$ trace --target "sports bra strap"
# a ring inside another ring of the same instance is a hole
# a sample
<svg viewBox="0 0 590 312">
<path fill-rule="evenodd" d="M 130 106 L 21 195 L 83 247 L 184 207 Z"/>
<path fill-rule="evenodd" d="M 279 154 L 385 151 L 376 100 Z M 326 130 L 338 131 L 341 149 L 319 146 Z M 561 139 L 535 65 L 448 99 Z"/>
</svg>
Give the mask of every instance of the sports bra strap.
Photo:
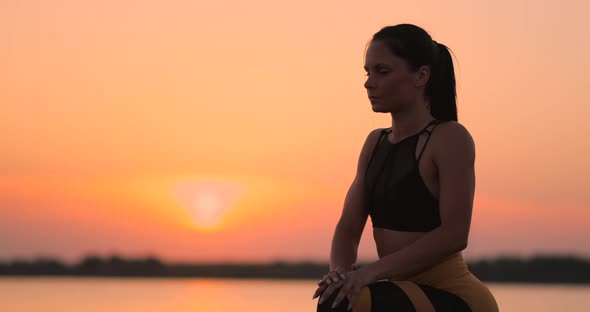
<svg viewBox="0 0 590 312">
<path fill-rule="evenodd" d="M 426 129 L 429 127 L 434 124 L 438 124 L 442 121 L 435 119 L 433 120 L 432 120 L 415 135 L 417 135 L 421 134 L 423 132 L 430 132 Z M 382 130 L 382 135 L 383 133 L 383 132 L 388 133 L 389 133 L 392 131 L 392 127 L 390 127 Z M 379 142 L 383 141 L 380 138 Z"/>
<path fill-rule="evenodd" d="M 420 131 L 420 133 L 425 132 L 430 132 L 426 129 L 429 127 L 434 124 L 438 124 L 442 121 L 440 121 L 436 119 L 432 120 Z"/>
<path fill-rule="evenodd" d="M 438 124 L 443 123 L 439 120 L 435 119 L 429 122 L 417 135 L 419 135 L 423 132 L 427 132 L 429 135 L 418 157 L 418 161 L 419 161 L 428 141 L 429 140 L 432 133 Z M 378 147 L 383 141 L 383 140 L 392 130 L 391 126 L 390 128 L 386 128 L 382 129 L 378 140 L 373 149 L 369 162 L 370 163 L 377 151 Z M 426 129 L 435 123 L 435 126 L 429 131 Z"/>
<path fill-rule="evenodd" d="M 418 163 L 420 161 L 421 157 L 432 134 L 435 128 L 442 122 L 438 120 L 433 120 L 421 131 L 423 132 L 427 132 L 428 134 L 428 136 L 421 150 L 417 159 Z M 429 132 L 427 129 L 430 125 L 435 124 L 435 125 Z"/>
</svg>

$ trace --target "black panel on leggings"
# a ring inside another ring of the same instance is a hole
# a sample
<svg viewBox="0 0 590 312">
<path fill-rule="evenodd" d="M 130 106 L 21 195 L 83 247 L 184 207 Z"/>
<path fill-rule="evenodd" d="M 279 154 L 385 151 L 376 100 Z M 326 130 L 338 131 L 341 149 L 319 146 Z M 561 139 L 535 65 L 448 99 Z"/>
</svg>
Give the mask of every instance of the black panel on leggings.
<svg viewBox="0 0 590 312">
<path fill-rule="evenodd" d="M 402 289 L 394 283 L 386 281 L 379 281 L 369 285 L 371 296 L 371 312 L 389 312 L 393 311 L 400 312 L 416 312 L 416 311 L 411 301 Z"/>
<path fill-rule="evenodd" d="M 467 304 L 458 296 L 449 292 L 426 285 L 418 285 L 424 292 L 431 302 L 435 308 L 436 312 L 471 312 L 471 310 Z"/>
</svg>

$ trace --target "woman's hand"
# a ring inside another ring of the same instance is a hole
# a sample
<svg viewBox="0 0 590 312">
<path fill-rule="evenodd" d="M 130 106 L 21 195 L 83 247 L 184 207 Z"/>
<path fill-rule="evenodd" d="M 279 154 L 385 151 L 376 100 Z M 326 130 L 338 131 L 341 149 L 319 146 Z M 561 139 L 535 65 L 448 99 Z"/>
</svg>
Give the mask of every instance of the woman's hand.
<svg viewBox="0 0 590 312">
<path fill-rule="evenodd" d="M 345 277 L 345 275 L 344 275 L 346 271 L 342 269 L 339 269 L 332 271 L 325 275 L 324 275 L 320 281 L 318 281 L 318 288 L 314 294 L 313 299 L 317 297 L 322 295 L 328 287 L 332 285 L 336 285 L 342 281 Z M 322 301 L 322 297 L 320 297 L 320 304 Z M 332 291 L 330 293 L 334 291 L 332 289 Z"/>
<path fill-rule="evenodd" d="M 365 268 L 354 271 L 349 272 L 345 274 L 345 278 L 342 283 L 337 286 L 341 288 L 334 300 L 332 307 L 333 309 L 337 307 L 341 302 L 344 298 L 348 296 L 349 300 L 349 304 L 348 308 L 349 310 L 356 305 L 361 288 L 362 288 L 376 281 L 375 275 L 365 267 Z"/>
<path fill-rule="evenodd" d="M 358 292 L 354 295 L 357 295 L 361 288 L 373 282 L 373 277 L 367 271 L 362 269 L 357 265 L 352 265 L 352 271 L 341 273 L 336 270 L 329 273 L 322 278 L 318 283 L 319 286 L 314 295 L 313 298 L 320 296 L 320 300 L 319 304 L 321 304 L 335 292 L 340 288 L 340 292 L 338 294 L 342 296 L 336 298 L 333 307 L 336 307 L 344 298 L 349 292 L 342 293 L 343 287 L 351 287 L 354 285 L 358 286 Z M 339 278 L 335 280 L 331 278 L 338 272 Z M 348 306 L 349 310 L 353 306 L 351 300 L 351 305 Z M 352 299 L 356 302 L 356 298 Z"/>
<path fill-rule="evenodd" d="M 330 285 L 339 283 L 345 278 L 344 273 L 350 271 L 350 269 L 339 268 L 329 272 L 328 274 L 324 275 L 320 281 L 318 281 L 318 288 L 314 294 L 313 299 L 317 297 L 322 295 L 322 294 Z M 352 270 L 356 270 L 360 268 L 360 266 L 356 264 L 352 264 Z"/>
</svg>

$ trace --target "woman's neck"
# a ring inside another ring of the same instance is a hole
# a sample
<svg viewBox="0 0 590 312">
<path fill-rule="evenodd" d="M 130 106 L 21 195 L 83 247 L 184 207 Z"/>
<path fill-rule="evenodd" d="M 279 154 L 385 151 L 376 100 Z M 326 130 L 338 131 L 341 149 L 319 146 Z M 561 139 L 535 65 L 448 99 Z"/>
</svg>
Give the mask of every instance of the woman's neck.
<svg viewBox="0 0 590 312">
<path fill-rule="evenodd" d="M 434 119 L 434 118 L 426 108 L 427 107 L 425 107 L 413 110 L 412 111 L 396 112 L 395 115 L 392 112 L 392 138 L 394 141 L 398 141 L 415 134 L 421 130 L 429 122 Z"/>
</svg>

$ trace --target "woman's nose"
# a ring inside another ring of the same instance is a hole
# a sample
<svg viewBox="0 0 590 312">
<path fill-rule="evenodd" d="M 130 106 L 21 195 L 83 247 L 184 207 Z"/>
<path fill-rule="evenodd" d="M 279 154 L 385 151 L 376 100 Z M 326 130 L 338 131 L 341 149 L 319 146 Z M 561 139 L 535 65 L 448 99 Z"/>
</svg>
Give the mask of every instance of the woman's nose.
<svg viewBox="0 0 590 312">
<path fill-rule="evenodd" d="M 368 78 L 367 76 L 366 82 L 365 80 L 364 87 L 367 89 L 373 89 L 375 88 L 375 84 L 372 78 L 369 76 Z"/>
</svg>

